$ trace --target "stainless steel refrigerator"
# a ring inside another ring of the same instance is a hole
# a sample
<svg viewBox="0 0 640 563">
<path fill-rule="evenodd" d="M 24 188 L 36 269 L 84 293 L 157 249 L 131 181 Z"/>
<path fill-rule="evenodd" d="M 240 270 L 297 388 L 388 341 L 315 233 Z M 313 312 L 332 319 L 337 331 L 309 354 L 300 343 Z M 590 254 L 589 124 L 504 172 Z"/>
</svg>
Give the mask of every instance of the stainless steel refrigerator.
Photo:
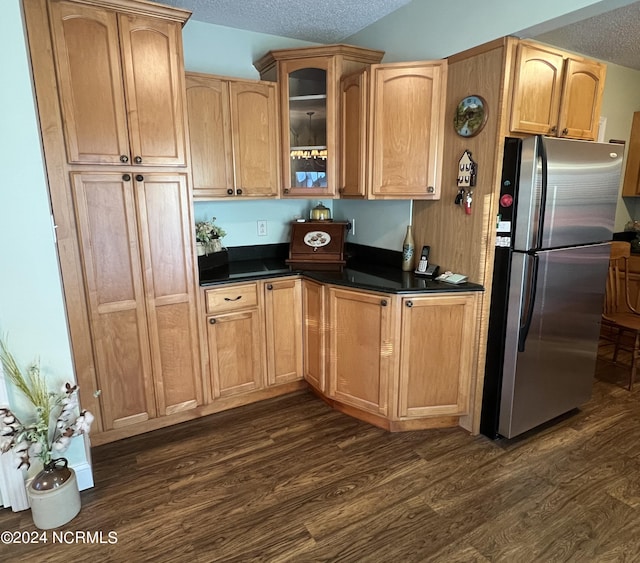
<svg viewBox="0 0 640 563">
<path fill-rule="evenodd" d="M 623 152 L 623 145 L 552 138 L 538 136 L 524 139 L 506 138 L 505 143 L 489 324 L 481 425 L 481 432 L 487 436 L 512 438 L 574 409 L 589 400 L 592 390 L 609 255 L 609 242 L 612 238 Z"/>
</svg>

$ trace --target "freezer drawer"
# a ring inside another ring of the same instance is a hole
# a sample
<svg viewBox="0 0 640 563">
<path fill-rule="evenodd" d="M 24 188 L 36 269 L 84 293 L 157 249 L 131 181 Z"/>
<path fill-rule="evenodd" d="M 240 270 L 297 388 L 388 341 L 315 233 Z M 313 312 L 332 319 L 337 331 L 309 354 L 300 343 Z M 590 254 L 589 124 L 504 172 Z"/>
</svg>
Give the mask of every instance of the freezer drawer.
<svg viewBox="0 0 640 563">
<path fill-rule="evenodd" d="M 544 251 L 532 255 L 513 251 L 510 283 L 499 423 L 499 433 L 507 438 L 515 436 L 583 404 L 590 398 L 594 374 L 609 253 L 609 244 L 603 244 Z"/>
</svg>

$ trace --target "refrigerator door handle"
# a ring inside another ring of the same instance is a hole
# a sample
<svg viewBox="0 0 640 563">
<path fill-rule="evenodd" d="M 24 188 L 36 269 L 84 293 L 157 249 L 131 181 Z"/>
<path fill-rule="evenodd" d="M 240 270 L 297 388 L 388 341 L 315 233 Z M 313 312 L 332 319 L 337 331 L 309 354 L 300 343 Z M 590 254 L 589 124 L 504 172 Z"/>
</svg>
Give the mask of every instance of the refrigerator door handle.
<svg viewBox="0 0 640 563">
<path fill-rule="evenodd" d="M 541 188 L 539 208 L 538 223 L 535 244 L 535 248 L 538 249 L 542 248 L 543 244 L 544 228 L 544 221 L 546 209 L 548 186 L 548 160 L 544 141 L 544 137 L 540 135 L 536 145 L 537 149 L 537 153 L 536 157 L 539 157 L 541 162 Z"/>
<path fill-rule="evenodd" d="M 530 269 L 528 268 L 526 276 L 526 287 L 523 296 L 522 308 L 523 312 L 521 317 L 520 328 L 518 336 L 518 352 L 524 352 L 526 340 L 530 329 L 535 305 L 538 273 L 539 256 L 534 252 L 528 254 Z"/>
</svg>

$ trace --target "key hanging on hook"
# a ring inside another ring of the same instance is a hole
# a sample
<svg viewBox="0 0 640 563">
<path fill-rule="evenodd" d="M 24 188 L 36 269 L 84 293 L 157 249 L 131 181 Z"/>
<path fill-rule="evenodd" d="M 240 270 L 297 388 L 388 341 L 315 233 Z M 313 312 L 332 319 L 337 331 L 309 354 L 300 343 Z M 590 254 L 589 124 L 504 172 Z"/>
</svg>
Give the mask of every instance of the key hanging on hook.
<svg viewBox="0 0 640 563">
<path fill-rule="evenodd" d="M 467 215 L 471 215 L 472 196 L 473 192 L 469 190 L 466 194 L 464 204 L 465 212 Z"/>
</svg>

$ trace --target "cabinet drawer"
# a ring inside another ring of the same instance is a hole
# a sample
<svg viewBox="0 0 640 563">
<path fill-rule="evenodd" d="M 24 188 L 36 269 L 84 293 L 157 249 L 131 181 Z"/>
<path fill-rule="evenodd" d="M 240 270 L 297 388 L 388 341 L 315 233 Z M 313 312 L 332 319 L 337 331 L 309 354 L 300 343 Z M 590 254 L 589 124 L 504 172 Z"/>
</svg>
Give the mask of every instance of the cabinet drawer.
<svg viewBox="0 0 640 563">
<path fill-rule="evenodd" d="M 251 283 L 249 284 L 238 285 L 212 290 L 206 290 L 205 295 L 206 307 L 207 313 L 216 313 L 226 311 L 244 309 L 258 306 L 257 283 Z"/>
</svg>

